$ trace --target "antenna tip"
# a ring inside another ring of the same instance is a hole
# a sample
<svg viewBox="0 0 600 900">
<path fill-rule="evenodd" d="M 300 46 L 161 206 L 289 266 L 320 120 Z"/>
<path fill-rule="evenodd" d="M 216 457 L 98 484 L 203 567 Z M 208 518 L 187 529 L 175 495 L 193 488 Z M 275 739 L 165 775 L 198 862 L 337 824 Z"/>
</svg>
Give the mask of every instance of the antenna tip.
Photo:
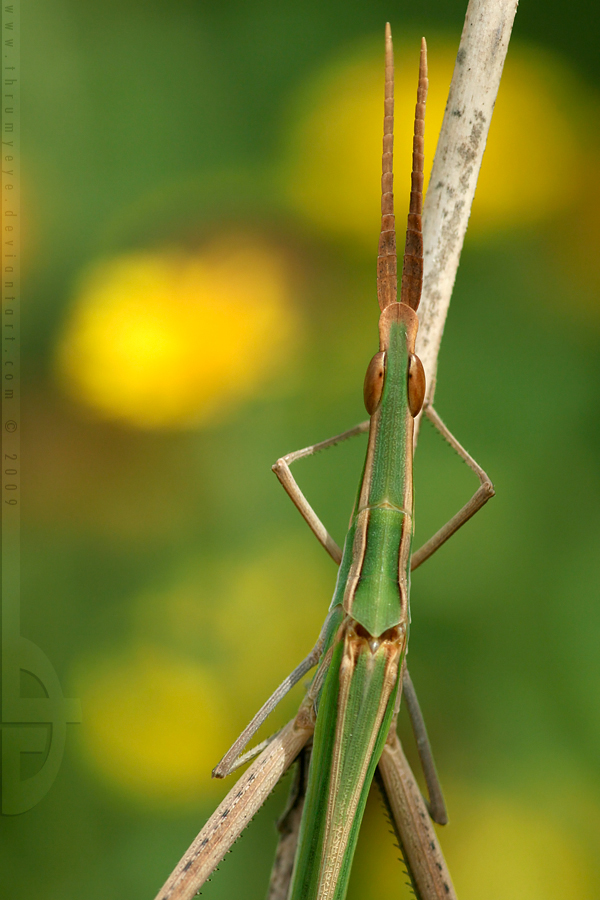
<svg viewBox="0 0 600 900">
<path fill-rule="evenodd" d="M 420 59 L 420 78 L 427 78 L 428 71 L 427 60 L 427 44 L 425 38 L 423 37 L 421 42 Z"/>
<path fill-rule="evenodd" d="M 386 66 L 393 66 L 393 46 L 391 28 L 389 21 L 385 27 L 385 48 Z"/>
</svg>

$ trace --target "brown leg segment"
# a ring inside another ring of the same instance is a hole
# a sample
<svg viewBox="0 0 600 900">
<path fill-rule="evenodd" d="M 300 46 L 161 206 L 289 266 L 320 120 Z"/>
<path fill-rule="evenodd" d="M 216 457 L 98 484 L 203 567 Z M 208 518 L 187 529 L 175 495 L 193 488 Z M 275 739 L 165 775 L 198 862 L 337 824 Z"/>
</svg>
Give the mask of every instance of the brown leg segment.
<svg viewBox="0 0 600 900">
<path fill-rule="evenodd" d="M 443 437 L 475 473 L 479 479 L 481 485 L 470 500 L 437 532 L 420 548 L 412 554 L 411 563 L 411 570 L 416 569 L 440 547 L 493 496 L 495 492 L 492 482 L 484 471 L 462 446 L 445 425 L 432 406 L 424 406 L 424 412 Z"/>
<path fill-rule="evenodd" d="M 336 436 L 303 449 L 288 454 L 277 460 L 272 469 L 297 508 L 319 541 L 336 563 L 341 564 L 342 552 L 306 499 L 292 475 L 289 467 L 299 459 L 313 455 L 318 452 L 357 435 L 365 433 L 369 430 L 369 419 L 353 428 Z"/>
<path fill-rule="evenodd" d="M 404 754 L 397 734 L 392 730 L 383 751 L 377 770 L 377 778 L 382 790 L 411 879 L 417 900 L 457 900 L 454 888 L 424 801 Z"/>
</svg>

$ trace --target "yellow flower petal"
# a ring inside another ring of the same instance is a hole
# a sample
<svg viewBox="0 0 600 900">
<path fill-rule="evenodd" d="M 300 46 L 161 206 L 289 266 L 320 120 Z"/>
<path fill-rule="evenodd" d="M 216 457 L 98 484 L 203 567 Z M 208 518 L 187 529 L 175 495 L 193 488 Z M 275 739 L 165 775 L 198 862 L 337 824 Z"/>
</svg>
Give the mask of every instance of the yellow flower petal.
<svg viewBox="0 0 600 900">
<path fill-rule="evenodd" d="M 449 802 L 450 825 L 436 830 L 458 895 L 463 900 L 546 900 L 557 897 L 567 900 L 589 900 L 597 895 L 593 862 L 568 825 L 562 824 L 560 816 L 534 809 L 526 801 L 492 794 L 484 796 L 460 792 L 459 799 L 451 800 L 452 786 L 446 785 L 446 798 Z M 405 884 L 408 879 L 399 860 L 400 855 L 379 798 L 370 797 L 357 851 L 348 900 L 376 900 L 384 895 L 407 899 L 414 895 Z M 556 783 L 551 780 L 546 787 L 551 797 Z"/>
<path fill-rule="evenodd" d="M 169 656 L 165 651 L 146 646 L 129 656 L 92 664 L 83 673 L 80 687 L 84 711 L 82 726 L 83 745 L 89 762 L 101 777 L 130 796 L 162 805 L 184 805 L 196 803 L 204 794 L 215 795 L 215 785 L 210 773 L 228 744 L 228 731 L 223 719 L 225 705 L 217 682 L 205 668 L 192 662 Z"/>
<path fill-rule="evenodd" d="M 383 46 L 370 44 L 365 50 L 328 68 L 306 93 L 290 138 L 290 151 L 284 175 L 286 195 L 295 209 L 326 231 L 360 240 L 371 249 L 376 248 L 380 219 L 380 183 L 383 111 Z M 524 228 L 572 204 L 577 191 L 580 155 L 571 95 L 576 93 L 572 78 L 559 62 L 535 49 L 511 46 L 504 72 L 476 194 L 470 231 L 476 234 L 499 228 Z M 395 120 L 395 191 L 398 228 L 401 232 L 409 198 L 411 144 L 417 81 L 419 42 L 396 43 Z M 433 37 L 429 42 L 429 93 L 427 103 L 425 142 L 425 181 L 427 185 L 456 56 L 456 42 Z M 588 117 L 597 115 L 596 109 L 587 109 Z"/>
<path fill-rule="evenodd" d="M 285 263 L 279 252 L 256 239 L 230 236 L 217 240 L 195 256 L 174 252 L 129 254 L 97 264 L 85 276 L 57 352 L 58 373 L 66 389 L 102 417 L 116 419 L 141 428 L 188 427 L 211 419 L 252 393 L 282 367 L 297 341 L 297 319 L 290 302 L 290 291 Z"/>
</svg>

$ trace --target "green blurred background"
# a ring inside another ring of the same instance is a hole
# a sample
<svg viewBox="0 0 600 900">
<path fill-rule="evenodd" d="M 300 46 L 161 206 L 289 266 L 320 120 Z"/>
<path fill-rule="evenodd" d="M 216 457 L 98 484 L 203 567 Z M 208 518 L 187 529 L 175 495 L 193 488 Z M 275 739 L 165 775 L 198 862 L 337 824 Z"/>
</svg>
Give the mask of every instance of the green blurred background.
<svg viewBox="0 0 600 900">
<path fill-rule="evenodd" d="M 466 2 L 253 2 L 34 0 L 22 5 L 23 284 L 23 531 L 22 632 L 49 654 L 67 694 L 83 701 L 82 725 L 69 725 L 63 768 L 47 796 L 31 812 L 1 819 L 1 896 L 42 900 L 151 899 L 228 786 L 210 781 L 209 770 L 263 700 L 313 644 L 329 603 L 336 572 L 269 471 L 276 457 L 343 430 L 364 418 L 361 381 L 376 343 L 375 273 L 384 22 L 391 20 L 398 58 L 396 193 L 401 214 L 408 191 L 409 136 L 420 34 L 429 38 L 431 91 L 426 150 L 431 159 L 462 25 Z M 590 899 L 600 897 L 600 590 L 600 219 L 599 12 L 589 0 L 523 0 L 517 19 L 441 352 L 436 407 L 495 483 L 498 497 L 413 577 L 410 663 L 447 795 L 451 822 L 440 836 L 461 900 Z M 448 519 L 475 489 L 474 478 L 427 424 L 423 427 L 416 459 L 417 545 Z M 286 784 L 274 794 L 204 891 L 206 898 L 262 898 L 276 841 L 274 823 L 285 802 Z M 296 477 L 338 541 L 342 541 L 365 448 L 359 439 L 297 466 Z M 349 898 L 407 897 L 402 868 L 376 795 L 368 807 Z M 299 701 L 298 691 L 274 714 L 271 729 L 286 721 Z M 403 721 L 409 757 L 415 754 Z"/>
</svg>

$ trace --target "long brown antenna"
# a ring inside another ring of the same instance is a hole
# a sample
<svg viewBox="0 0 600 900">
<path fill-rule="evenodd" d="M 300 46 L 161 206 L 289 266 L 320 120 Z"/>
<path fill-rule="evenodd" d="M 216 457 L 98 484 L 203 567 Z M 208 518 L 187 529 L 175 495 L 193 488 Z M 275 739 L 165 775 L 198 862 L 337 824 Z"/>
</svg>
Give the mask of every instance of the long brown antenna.
<svg viewBox="0 0 600 900">
<path fill-rule="evenodd" d="M 397 269 L 395 223 L 393 197 L 393 137 L 394 115 L 394 62 L 392 38 L 390 24 L 386 22 L 385 35 L 385 92 L 382 170 L 382 192 L 381 205 L 382 217 L 377 266 L 377 291 L 381 311 L 397 299 Z"/>
<path fill-rule="evenodd" d="M 425 108 L 428 85 L 427 70 L 427 47 L 425 38 L 422 38 L 420 60 L 418 91 L 414 127 L 410 205 L 408 219 L 401 285 L 400 301 L 417 310 L 420 301 L 423 278 L 423 252 L 422 219 L 424 171 L 424 128 Z"/>
</svg>

